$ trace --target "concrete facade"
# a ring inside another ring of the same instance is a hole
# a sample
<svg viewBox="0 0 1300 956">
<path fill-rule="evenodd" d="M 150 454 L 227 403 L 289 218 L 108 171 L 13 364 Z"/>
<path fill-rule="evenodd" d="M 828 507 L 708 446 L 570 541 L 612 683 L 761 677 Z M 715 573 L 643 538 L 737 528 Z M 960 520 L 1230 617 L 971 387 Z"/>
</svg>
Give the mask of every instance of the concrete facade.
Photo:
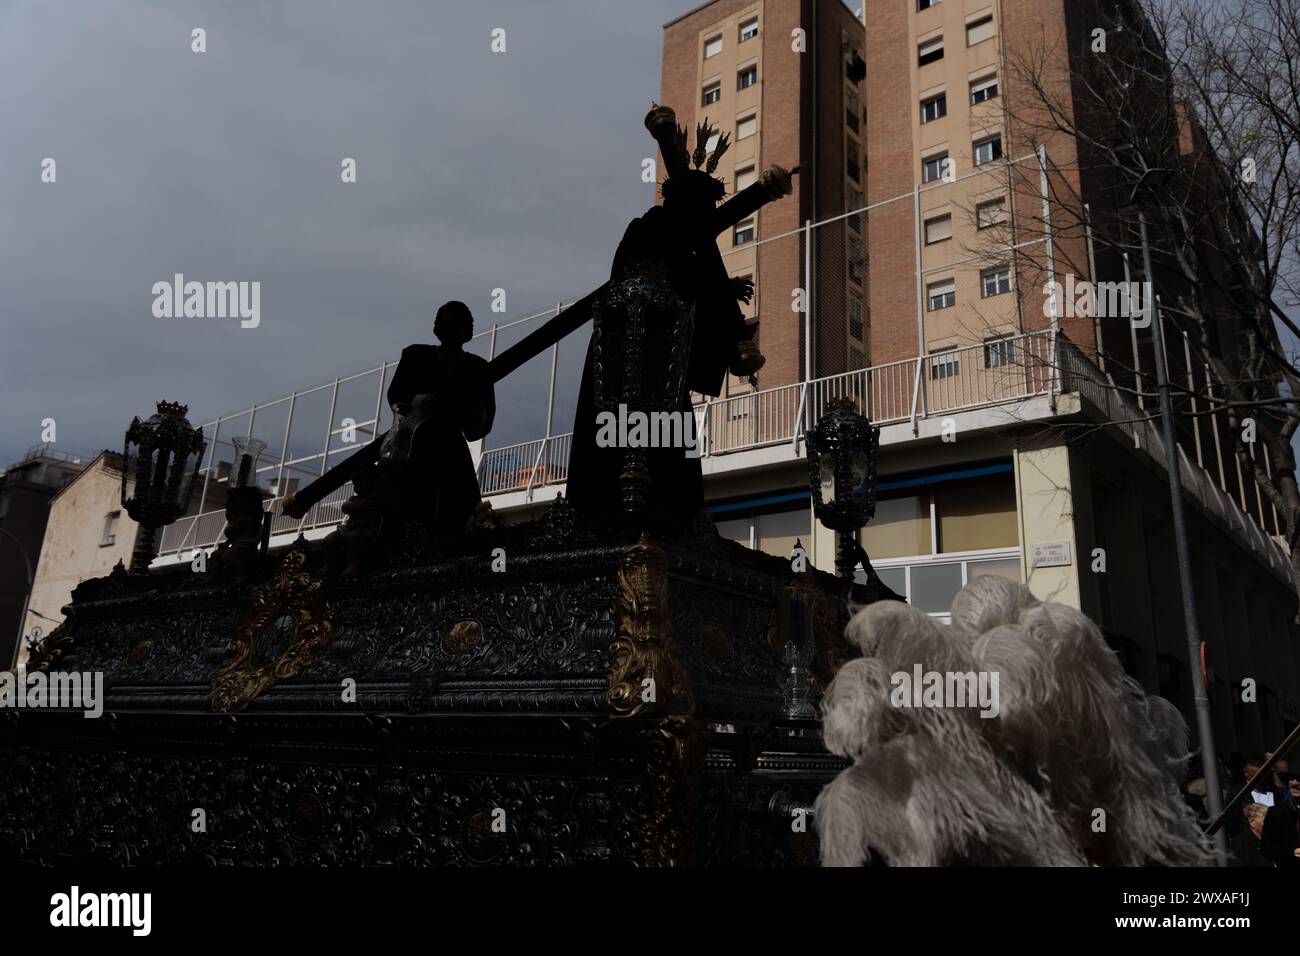
<svg viewBox="0 0 1300 956">
<path fill-rule="evenodd" d="M 49 502 L 49 515 L 29 606 L 44 617 L 39 623 L 45 633 L 49 633 L 63 617 L 62 608 L 71 601 L 71 591 L 82 581 L 107 575 L 118 562 L 129 565 L 138 527 L 120 506 L 122 456 L 112 452 L 103 452 Z M 20 651 L 19 662 L 25 661 L 27 650 L 25 646 Z"/>
</svg>

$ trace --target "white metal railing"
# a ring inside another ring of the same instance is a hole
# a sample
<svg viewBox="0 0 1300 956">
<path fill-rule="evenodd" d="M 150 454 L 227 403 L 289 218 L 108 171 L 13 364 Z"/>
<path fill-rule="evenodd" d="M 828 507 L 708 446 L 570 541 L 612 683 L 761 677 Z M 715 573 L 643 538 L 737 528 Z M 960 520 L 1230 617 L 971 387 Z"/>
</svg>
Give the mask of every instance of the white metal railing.
<svg viewBox="0 0 1300 956">
<path fill-rule="evenodd" d="M 995 345 L 980 343 L 925 357 L 909 359 L 799 383 L 703 402 L 695 406 L 703 454 L 715 456 L 801 440 L 807 423 L 816 423 L 832 399 L 848 395 L 878 425 L 893 424 L 963 410 L 1015 401 L 1046 393 L 1050 379 L 1051 333 L 1043 331 L 1001 340 Z M 526 492 L 567 481 L 572 434 L 564 433 L 483 451 L 477 468 L 481 492 L 486 497 L 515 492 Z M 159 555 L 170 555 L 215 546 L 224 531 L 223 510 L 204 510 L 164 528 Z M 281 495 L 268 500 L 273 536 L 333 526 L 344 520 L 340 505 L 352 494 L 350 482 L 320 501 L 301 522 L 280 514 Z M 282 479 L 288 469 L 314 476 L 323 471 L 324 451 L 260 467 L 258 473 Z M 376 418 L 356 425 L 364 439 L 378 427 Z M 330 463 L 358 446 L 354 444 L 330 448 Z M 212 477 L 210 482 L 220 490 L 228 479 Z M 330 446 L 340 430 L 330 429 Z"/>
</svg>

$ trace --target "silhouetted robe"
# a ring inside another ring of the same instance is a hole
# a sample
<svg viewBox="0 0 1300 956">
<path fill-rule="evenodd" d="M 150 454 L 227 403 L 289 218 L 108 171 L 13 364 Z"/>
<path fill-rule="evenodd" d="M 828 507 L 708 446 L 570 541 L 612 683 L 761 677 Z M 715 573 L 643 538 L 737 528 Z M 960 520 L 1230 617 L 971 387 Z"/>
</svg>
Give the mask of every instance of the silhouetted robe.
<svg viewBox="0 0 1300 956">
<path fill-rule="evenodd" d="M 400 498 L 405 512 L 424 521 L 433 531 L 459 534 L 481 499 L 476 472 L 467 442 L 482 439 L 491 429 L 495 414 L 494 386 L 484 358 L 465 352 L 449 353 L 441 346 L 418 344 L 405 347 L 387 393 L 388 402 L 396 408 L 408 408 L 418 394 L 434 395 L 436 405 L 432 412 L 417 421 L 400 481 Z"/>
<path fill-rule="evenodd" d="M 610 282 L 623 281 L 629 270 L 642 262 L 666 270 L 669 283 L 688 308 L 694 308 L 694 324 L 684 392 L 674 406 L 681 412 L 691 412 L 690 391 L 718 397 L 722 392 L 728 370 L 736 356 L 738 344 L 749 336 L 745 320 L 717 243 L 717 236 L 752 213 L 773 198 L 759 181 L 709 212 L 696 223 L 676 223 L 662 206 L 656 205 L 629 224 L 614 256 Z M 600 448 L 596 443 L 595 383 L 592 350 L 589 343 L 575 417 L 566 494 L 577 509 L 591 517 L 612 517 L 621 511 L 622 448 Z M 680 528 L 705 505 L 699 457 L 687 457 L 682 449 L 649 449 L 645 449 L 650 480 L 648 512 Z"/>
</svg>

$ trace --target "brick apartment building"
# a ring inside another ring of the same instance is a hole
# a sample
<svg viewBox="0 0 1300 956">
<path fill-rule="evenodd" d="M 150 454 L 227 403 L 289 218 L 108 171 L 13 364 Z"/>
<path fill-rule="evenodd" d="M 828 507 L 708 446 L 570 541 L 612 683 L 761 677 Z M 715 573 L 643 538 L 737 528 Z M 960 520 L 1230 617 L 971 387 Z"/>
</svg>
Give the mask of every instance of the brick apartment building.
<svg viewBox="0 0 1300 956">
<path fill-rule="evenodd" d="M 768 166 L 799 167 L 791 197 L 770 204 L 718 240 L 731 276 L 752 276 L 756 295 L 746 314 L 756 323 L 759 344 L 769 361 L 758 377 L 761 389 L 803 380 L 807 363 L 814 377 L 846 370 L 853 354 L 859 368 L 866 353 L 864 246 L 858 220 L 839 222 L 834 243 L 824 231 L 817 235 L 827 254 L 818 257 L 810 290 L 801 228 L 808 222 L 834 217 L 860 205 L 866 168 L 864 141 L 864 39 L 862 23 L 838 0 L 713 0 L 669 22 L 664 28 L 661 102 L 672 107 L 690 132 L 706 118 L 734 141 L 717 171 L 731 194 L 745 187 Z M 804 315 L 792 308 L 794 289 L 812 292 L 812 343 L 806 341 Z M 728 381 L 728 395 L 749 391 L 748 383 L 733 377 Z"/>
</svg>

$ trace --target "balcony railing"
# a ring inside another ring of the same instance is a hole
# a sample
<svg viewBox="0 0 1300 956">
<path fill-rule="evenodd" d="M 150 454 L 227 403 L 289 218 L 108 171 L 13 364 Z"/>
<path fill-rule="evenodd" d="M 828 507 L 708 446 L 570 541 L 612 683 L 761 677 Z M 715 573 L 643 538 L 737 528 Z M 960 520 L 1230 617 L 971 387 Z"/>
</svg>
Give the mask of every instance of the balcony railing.
<svg viewBox="0 0 1300 956">
<path fill-rule="evenodd" d="M 1054 381 L 1051 371 L 1051 333 L 1044 331 L 965 347 L 813 380 L 700 403 L 695 406 L 698 433 L 704 455 L 716 456 L 800 441 L 807 425 L 817 422 L 832 399 L 849 395 L 877 425 L 888 425 L 1021 400 L 1046 393 Z M 566 433 L 483 451 L 477 468 L 481 492 L 486 497 L 533 490 L 566 482 L 572 434 Z M 174 555 L 215 546 L 224 533 L 224 511 L 209 510 L 183 518 L 163 530 L 159 555 Z M 266 509 L 273 514 L 273 536 L 331 527 L 344 521 L 341 506 L 353 492 L 349 482 L 318 503 L 301 521 L 281 515 L 282 496 L 269 499 Z M 281 470 L 273 464 L 258 470 L 269 475 Z"/>
</svg>

